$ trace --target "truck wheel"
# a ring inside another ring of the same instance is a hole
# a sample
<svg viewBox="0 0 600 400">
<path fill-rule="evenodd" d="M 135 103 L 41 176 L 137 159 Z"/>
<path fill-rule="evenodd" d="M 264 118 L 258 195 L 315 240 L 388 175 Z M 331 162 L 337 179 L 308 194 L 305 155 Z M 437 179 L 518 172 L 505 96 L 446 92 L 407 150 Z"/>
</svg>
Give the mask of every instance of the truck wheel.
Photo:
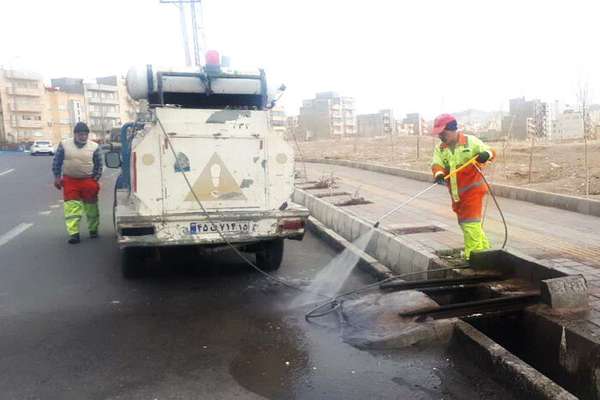
<svg viewBox="0 0 600 400">
<path fill-rule="evenodd" d="M 129 247 L 131 248 L 125 248 L 121 250 L 121 270 L 122 274 L 125 279 L 136 279 L 141 277 L 143 273 L 144 260 L 145 252 L 144 248 Z"/>
<path fill-rule="evenodd" d="M 280 238 L 262 244 L 260 249 L 256 251 L 256 265 L 261 269 L 265 271 L 274 271 L 280 268 L 283 256 L 284 250 L 284 240 Z"/>
</svg>

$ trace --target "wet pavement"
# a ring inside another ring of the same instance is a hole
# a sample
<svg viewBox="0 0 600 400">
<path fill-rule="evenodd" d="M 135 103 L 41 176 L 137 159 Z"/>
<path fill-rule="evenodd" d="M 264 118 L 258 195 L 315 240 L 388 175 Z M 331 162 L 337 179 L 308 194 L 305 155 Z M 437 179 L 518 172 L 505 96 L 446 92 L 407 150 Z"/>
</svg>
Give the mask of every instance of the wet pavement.
<svg viewBox="0 0 600 400">
<path fill-rule="evenodd" d="M 93 241 L 86 238 L 78 247 L 66 245 L 59 208 L 40 216 L 33 209 L 23 213 L 32 227 L 0 248 L 0 399 L 415 399 L 509 399 L 513 397 L 470 361 L 437 345 L 399 350 L 362 351 L 343 342 L 342 328 L 333 316 L 309 324 L 303 318 L 306 308 L 290 309 L 288 305 L 298 293 L 293 290 L 267 280 L 238 261 L 231 253 L 206 258 L 189 251 L 166 259 L 139 281 L 126 281 L 120 277 L 118 252 L 111 234 L 109 189 L 115 176 L 103 179 L 101 239 Z M 284 263 L 276 275 L 301 283 L 314 275 L 336 254 L 309 233 L 303 242 L 287 242 Z M 34 159 L 32 163 L 21 160 L 12 163 L 20 168 L 39 168 L 38 174 L 30 174 L 32 183 L 13 189 L 27 191 L 27 195 L 47 196 L 48 160 Z M 370 277 L 355 270 L 344 289 L 372 282 Z M 0 235 L 13 227 L 2 225 Z"/>
</svg>

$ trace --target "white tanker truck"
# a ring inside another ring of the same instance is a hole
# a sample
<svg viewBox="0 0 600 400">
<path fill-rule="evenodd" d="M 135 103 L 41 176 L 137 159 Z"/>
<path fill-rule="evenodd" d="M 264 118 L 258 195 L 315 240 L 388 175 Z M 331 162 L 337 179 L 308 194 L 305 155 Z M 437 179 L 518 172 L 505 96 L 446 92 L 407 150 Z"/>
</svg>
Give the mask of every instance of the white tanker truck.
<svg viewBox="0 0 600 400">
<path fill-rule="evenodd" d="M 292 148 L 271 127 L 267 109 L 274 104 L 269 96 L 264 71 L 242 71 L 222 69 L 216 54 L 208 53 L 206 66 L 195 70 L 165 70 L 149 66 L 131 69 L 127 76 L 127 87 L 132 99 L 148 101 L 149 107 L 145 117 L 122 126 L 120 136 L 121 152 L 109 151 L 105 159 L 107 166 L 122 169 L 115 188 L 114 221 L 118 242 L 122 252 L 122 273 L 127 278 L 139 277 L 143 269 L 144 258 L 164 246 L 199 246 L 208 251 L 233 245 L 240 251 L 256 253 L 256 266 L 264 270 L 275 270 L 280 266 L 284 249 L 284 239 L 302 240 L 308 210 L 291 202 L 291 196 L 294 190 L 294 156 Z"/>
</svg>

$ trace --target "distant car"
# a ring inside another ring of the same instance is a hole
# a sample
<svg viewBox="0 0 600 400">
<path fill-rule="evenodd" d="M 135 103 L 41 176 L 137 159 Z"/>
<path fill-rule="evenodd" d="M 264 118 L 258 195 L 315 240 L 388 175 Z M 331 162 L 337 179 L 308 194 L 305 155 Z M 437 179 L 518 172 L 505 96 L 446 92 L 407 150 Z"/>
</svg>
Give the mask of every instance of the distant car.
<svg viewBox="0 0 600 400">
<path fill-rule="evenodd" d="M 30 154 L 33 156 L 40 154 L 43 154 L 54 155 L 55 150 L 50 141 L 41 140 L 37 140 L 31 145 L 30 150 Z"/>
</svg>

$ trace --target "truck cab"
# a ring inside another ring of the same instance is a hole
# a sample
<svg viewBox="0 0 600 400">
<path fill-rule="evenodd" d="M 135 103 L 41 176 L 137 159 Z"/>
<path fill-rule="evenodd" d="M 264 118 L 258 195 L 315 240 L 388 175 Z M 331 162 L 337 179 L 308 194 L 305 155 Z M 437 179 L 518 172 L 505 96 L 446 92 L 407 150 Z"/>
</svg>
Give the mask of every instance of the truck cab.
<svg viewBox="0 0 600 400">
<path fill-rule="evenodd" d="M 262 270 L 274 270 L 280 267 L 284 249 L 284 239 L 302 240 L 308 210 L 292 202 L 291 197 L 294 190 L 294 155 L 291 147 L 271 128 L 268 113 L 270 102 L 263 70 L 247 71 L 224 70 L 213 64 L 196 71 L 161 70 L 151 66 L 129 70 L 127 78 L 128 91 L 134 99 L 149 101 L 148 112 L 136 121 L 122 126 L 120 137 L 120 151 L 106 153 L 106 164 L 110 167 L 120 167 L 122 171 L 115 188 L 114 219 L 117 240 L 122 252 L 122 271 L 126 278 L 138 277 L 143 270 L 143 259 L 153 251 L 168 246 L 198 246 L 206 252 L 228 247 L 256 254 L 256 265 Z"/>
</svg>

